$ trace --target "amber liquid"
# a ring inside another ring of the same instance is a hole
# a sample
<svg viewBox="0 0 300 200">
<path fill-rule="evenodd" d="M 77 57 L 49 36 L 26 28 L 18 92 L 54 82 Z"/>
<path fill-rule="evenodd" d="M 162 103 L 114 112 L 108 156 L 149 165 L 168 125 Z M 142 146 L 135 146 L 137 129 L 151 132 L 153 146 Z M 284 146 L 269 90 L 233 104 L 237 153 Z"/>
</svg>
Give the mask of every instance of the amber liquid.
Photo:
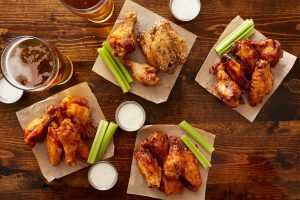
<svg viewBox="0 0 300 200">
<path fill-rule="evenodd" d="M 110 18 L 114 10 L 114 4 L 113 0 L 60 0 L 62 1 L 68 6 L 70 10 L 76 14 L 93 22 L 98 23 L 104 22 Z"/>
</svg>

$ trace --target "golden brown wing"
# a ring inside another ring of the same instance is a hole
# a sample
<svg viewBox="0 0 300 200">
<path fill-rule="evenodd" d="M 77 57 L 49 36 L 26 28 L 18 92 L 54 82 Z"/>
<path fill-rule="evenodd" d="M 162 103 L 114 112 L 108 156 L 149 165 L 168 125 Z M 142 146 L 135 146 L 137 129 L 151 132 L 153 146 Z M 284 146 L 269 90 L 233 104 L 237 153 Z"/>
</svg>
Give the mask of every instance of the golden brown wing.
<svg viewBox="0 0 300 200">
<path fill-rule="evenodd" d="M 134 156 L 136 160 L 140 171 L 144 178 L 147 183 L 148 187 L 153 188 L 157 188 L 160 186 L 161 178 L 162 174 L 160 166 L 159 166 L 157 161 L 152 155 L 150 151 L 150 150 L 143 148 L 140 144 L 136 149 L 134 153 Z"/>
<path fill-rule="evenodd" d="M 159 189 L 165 193 L 167 195 L 171 195 L 175 194 L 182 193 L 184 189 L 184 185 L 180 182 L 179 178 L 177 179 L 171 179 L 163 175 L 162 178 L 161 187 Z"/>
<path fill-rule="evenodd" d="M 244 103 L 243 99 L 242 98 L 242 92 L 238 85 L 232 80 L 226 72 L 222 63 L 221 63 L 214 65 L 212 69 L 216 75 L 217 82 L 215 88 L 219 96 L 225 104 L 232 108 Z"/>
<path fill-rule="evenodd" d="M 76 154 L 78 147 L 78 146 L 80 139 L 80 135 L 75 129 L 71 120 L 66 118 L 67 119 L 64 119 L 61 125 L 57 130 L 57 135 L 59 139 L 60 142 L 62 143 L 65 154 L 65 162 L 71 166 L 77 165 L 76 164 Z"/>
<path fill-rule="evenodd" d="M 171 179 L 178 179 L 182 173 L 183 171 L 183 163 L 181 158 L 180 145 L 179 138 L 172 136 L 169 137 L 170 144 L 170 148 L 169 153 L 164 163 L 163 168 L 163 172 L 165 175 L 167 177 Z"/>
<path fill-rule="evenodd" d="M 146 86 L 154 86 L 158 84 L 160 80 L 160 79 L 157 75 L 157 69 L 154 67 L 150 65 L 146 64 L 142 64 L 126 59 L 124 59 L 123 62 L 126 67 L 131 68 L 134 77 L 137 81 Z"/>
<path fill-rule="evenodd" d="M 110 35 L 109 43 L 113 50 L 113 54 L 118 57 L 123 58 L 125 55 L 130 53 L 134 51 L 136 46 L 133 37 L 133 32 L 137 17 L 136 13 L 132 12 L 128 12 L 126 16 L 125 21 L 123 24 Z"/>
<path fill-rule="evenodd" d="M 182 179 L 185 186 L 189 189 L 193 191 L 197 191 L 200 187 L 202 182 L 201 180 L 200 171 L 198 166 L 197 161 L 193 153 L 189 150 L 185 148 L 181 150 L 181 155 L 183 163 L 183 172 L 181 176 Z"/>
<path fill-rule="evenodd" d="M 238 62 L 226 54 L 223 57 L 222 55 L 221 61 L 225 67 L 226 70 L 229 75 L 233 81 L 235 81 L 240 87 L 244 89 L 248 89 L 250 84 L 250 82 L 247 78 L 242 64 Z"/>
<path fill-rule="evenodd" d="M 258 51 L 256 50 L 255 46 L 250 39 L 244 39 L 246 40 L 238 41 L 234 42 L 233 46 L 232 47 L 232 52 L 241 59 L 241 61 L 244 65 L 246 72 L 249 77 L 251 77 L 254 70 L 256 66 L 256 62 L 260 59 L 260 55 Z"/>
<path fill-rule="evenodd" d="M 249 101 L 250 105 L 254 106 L 263 101 L 264 96 L 268 94 L 272 89 L 274 80 L 273 75 L 270 68 L 270 64 L 269 62 L 264 60 L 260 60 L 259 62 L 258 60 L 257 66 L 252 76 L 252 79 L 249 94 Z"/>
<path fill-rule="evenodd" d="M 149 32 L 140 32 L 138 35 L 137 39 L 143 53 L 147 59 L 147 60 L 151 66 L 156 67 L 154 68 L 159 69 L 159 68 L 158 64 L 156 60 L 156 56 L 155 49 L 154 51 L 152 45 L 154 41 L 153 42 L 153 37 L 151 33 Z"/>
<path fill-rule="evenodd" d="M 266 60 L 266 61 L 270 62 L 270 66 L 273 67 L 279 62 L 279 59 L 283 57 L 283 52 L 281 48 L 281 44 L 276 40 L 271 39 L 267 39 L 259 42 L 253 42 L 254 45 L 257 50 L 260 54 L 262 59 Z"/>
<path fill-rule="evenodd" d="M 86 162 L 88 158 L 89 154 L 90 151 L 88 147 L 82 139 L 80 138 L 79 140 L 77 152 L 77 156 L 81 161 Z"/>
<path fill-rule="evenodd" d="M 57 133 L 58 124 L 54 122 L 51 122 L 50 126 L 48 127 L 47 142 L 48 159 L 51 165 L 56 166 L 59 164 L 63 152 L 63 148 L 61 143 L 58 138 Z"/>
</svg>

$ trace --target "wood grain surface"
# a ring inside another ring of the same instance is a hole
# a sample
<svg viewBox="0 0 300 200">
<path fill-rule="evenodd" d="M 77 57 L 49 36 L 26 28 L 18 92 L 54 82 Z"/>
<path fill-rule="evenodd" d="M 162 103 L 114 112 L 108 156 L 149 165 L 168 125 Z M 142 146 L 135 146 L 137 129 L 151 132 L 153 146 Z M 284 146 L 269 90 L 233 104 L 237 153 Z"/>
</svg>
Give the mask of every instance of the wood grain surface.
<svg viewBox="0 0 300 200">
<path fill-rule="evenodd" d="M 251 123 L 234 111 L 228 108 L 197 84 L 194 79 L 203 61 L 225 27 L 237 15 L 254 19 L 257 29 L 268 37 L 279 40 L 284 50 L 300 57 L 300 1 L 296 0 L 224 0 L 203 0 L 200 15 L 193 21 L 186 23 L 177 21 L 170 13 L 167 0 L 133 0 L 136 2 L 198 35 L 198 38 L 167 102 L 157 105 L 131 94 L 124 95 L 120 89 L 91 71 L 94 62 L 97 56 L 96 50 L 109 33 L 124 2 L 123 0 L 115 0 L 116 10 L 111 19 L 103 24 L 94 24 L 72 14 L 57 0 L 0 0 L 0 50 L 14 37 L 27 34 L 40 37 L 54 44 L 74 61 L 75 73 L 71 81 L 66 84 L 41 93 L 26 93 L 19 102 L 9 105 L 0 103 L 0 200 L 41 199 L 149 199 L 145 197 L 126 194 L 136 133 L 128 133 L 118 130 L 115 136 L 115 155 L 110 161 L 118 168 L 119 180 L 114 188 L 106 192 L 96 191 L 88 183 L 87 176 L 88 168 L 49 183 L 44 179 L 32 151 L 24 144 L 21 129 L 16 117 L 15 112 L 73 85 L 86 81 L 90 84 L 107 119 L 114 120 L 114 114 L 118 105 L 125 100 L 135 100 L 143 105 L 147 114 L 146 124 L 176 124 L 185 119 L 194 125 L 217 135 L 215 146 L 216 150 L 212 157 L 212 167 L 209 172 L 206 199 L 300 199 L 300 63 L 299 58 L 291 71 L 274 94 L 263 108 L 255 122 Z"/>
</svg>

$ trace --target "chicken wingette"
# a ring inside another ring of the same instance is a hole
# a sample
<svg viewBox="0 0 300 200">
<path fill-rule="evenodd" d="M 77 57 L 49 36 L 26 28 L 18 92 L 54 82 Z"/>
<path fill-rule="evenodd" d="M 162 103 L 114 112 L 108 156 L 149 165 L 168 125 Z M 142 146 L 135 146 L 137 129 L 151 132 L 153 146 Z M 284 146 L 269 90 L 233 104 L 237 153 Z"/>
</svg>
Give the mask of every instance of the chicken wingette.
<svg viewBox="0 0 300 200">
<path fill-rule="evenodd" d="M 47 145 L 48 159 L 50 164 L 54 166 L 57 166 L 59 163 L 61 159 L 63 151 L 63 147 L 60 141 L 59 140 L 57 133 L 57 131 L 56 129 L 60 126 L 55 122 L 51 122 L 50 126 L 48 128 L 47 141 Z"/>
</svg>

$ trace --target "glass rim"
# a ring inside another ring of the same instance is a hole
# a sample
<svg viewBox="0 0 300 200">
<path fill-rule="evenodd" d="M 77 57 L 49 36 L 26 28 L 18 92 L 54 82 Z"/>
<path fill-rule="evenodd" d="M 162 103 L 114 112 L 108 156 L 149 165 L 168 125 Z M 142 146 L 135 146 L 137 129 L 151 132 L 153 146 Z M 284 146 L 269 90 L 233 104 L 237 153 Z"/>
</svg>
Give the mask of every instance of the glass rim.
<svg viewBox="0 0 300 200">
<path fill-rule="evenodd" d="M 4 60 L 6 68 L 6 59 L 2 59 L 4 58 L 4 52 L 7 52 L 10 45 L 19 40 L 23 38 L 36 39 L 43 43 L 48 49 L 50 51 L 52 58 L 53 66 L 55 62 L 55 57 L 52 50 L 51 46 L 49 46 L 48 42 L 45 41 L 40 38 L 36 37 L 37 36 L 26 35 L 22 35 L 14 38 L 4 47 L 1 53 L 1 59 L 0 68 L 3 76 L 6 80 L 8 83 L 17 88 L 23 90 L 34 91 L 38 91 L 40 87 L 41 89 L 43 85 L 43 84 L 39 86 L 33 87 L 29 89 L 28 88 L 26 89 L 20 87 L 14 84 L 9 80 L 8 79 L 3 71 L 3 66 L 1 65 L 3 61 Z M 56 78 L 57 74 L 58 76 L 59 70 L 57 70 L 56 74 L 52 74 L 54 73 L 53 70 L 52 70 L 51 74 L 47 80 L 44 82 L 47 83 L 54 75 Z M 60 62 L 59 60 L 58 62 Z"/>
<path fill-rule="evenodd" d="M 97 8 L 102 4 L 108 0 L 99 0 L 99 2 L 93 6 L 89 8 L 85 8 L 81 9 L 80 8 L 76 8 L 67 4 L 65 1 L 66 0 L 60 0 L 61 3 L 66 7 L 71 10 L 78 12 L 91 12 Z"/>
</svg>

